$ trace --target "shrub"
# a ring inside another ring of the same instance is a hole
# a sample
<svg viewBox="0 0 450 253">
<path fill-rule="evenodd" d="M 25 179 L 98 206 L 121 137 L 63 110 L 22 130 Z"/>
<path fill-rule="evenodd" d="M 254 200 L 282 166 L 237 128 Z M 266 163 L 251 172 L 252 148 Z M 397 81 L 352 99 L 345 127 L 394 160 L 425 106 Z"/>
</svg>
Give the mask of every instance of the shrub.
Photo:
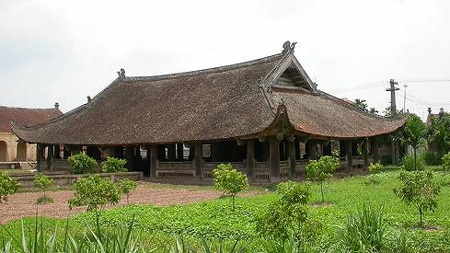
<svg viewBox="0 0 450 253">
<path fill-rule="evenodd" d="M 307 175 L 310 180 L 316 181 L 320 183 L 321 197 L 322 202 L 324 202 L 323 185 L 323 181 L 332 176 L 332 174 L 339 166 L 339 162 L 338 158 L 336 158 L 329 156 L 323 156 L 318 160 L 311 160 L 306 167 L 306 169 Z"/>
<path fill-rule="evenodd" d="M 442 157 L 442 163 L 444 172 L 445 171 L 450 171 L 450 152 L 446 154 Z"/>
<path fill-rule="evenodd" d="M 247 177 L 244 173 L 240 172 L 233 168 L 232 164 L 219 164 L 213 171 L 214 185 L 217 190 L 222 191 L 226 195 L 232 196 L 232 201 L 233 211 L 235 208 L 235 195 L 241 191 L 249 186 Z"/>
<path fill-rule="evenodd" d="M 35 175 L 35 177 L 34 182 L 35 186 L 43 191 L 43 196 L 39 198 L 38 198 L 37 202 L 38 204 L 43 203 L 52 203 L 53 201 L 54 200 L 50 197 L 47 197 L 46 194 L 46 190 L 53 185 L 53 180 L 47 176 L 41 173 L 39 173 Z"/>
<path fill-rule="evenodd" d="M 302 226 L 307 218 L 307 210 L 305 207 L 310 196 L 309 185 L 297 183 L 290 181 L 279 183 L 277 189 L 277 194 L 281 196 L 278 200 L 270 204 L 264 213 L 258 217 L 256 225 L 256 230 L 261 234 L 281 241 L 283 245 L 286 240 L 294 238 L 295 242 L 302 242 L 303 235 L 302 230 Z"/>
<path fill-rule="evenodd" d="M 423 228 L 423 213 L 426 211 L 434 211 L 437 207 L 438 202 L 437 201 L 438 195 L 439 197 L 440 188 L 439 184 L 433 180 L 433 173 L 429 171 L 417 171 L 413 172 L 401 172 L 399 178 L 402 183 L 402 187 L 398 189 L 394 189 L 394 193 L 404 202 L 415 207 L 419 213 L 419 226 Z"/>
<path fill-rule="evenodd" d="M 131 192 L 132 191 L 136 189 L 138 185 L 137 184 L 136 182 L 128 179 L 124 179 L 119 182 L 120 191 L 126 195 L 127 203 L 128 205 L 129 203 L 129 196 Z"/>
<path fill-rule="evenodd" d="M 370 163 L 369 167 L 368 170 L 369 168 L 369 173 L 371 174 L 375 174 L 379 173 L 383 171 L 383 165 L 379 163 Z"/>
<path fill-rule="evenodd" d="M 406 155 L 405 155 L 402 160 L 402 166 L 404 170 L 411 171 L 415 170 L 414 165 L 414 156 L 410 154 Z M 417 170 L 421 171 L 426 169 L 426 165 L 422 157 L 420 156 L 418 156 L 416 162 Z"/>
<path fill-rule="evenodd" d="M 68 159 L 68 162 L 72 168 L 72 172 L 75 174 L 81 174 L 92 173 L 94 168 L 97 164 L 96 160 L 83 153 L 78 154 L 70 156 Z"/>
<path fill-rule="evenodd" d="M 8 198 L 8 195 L 11 195 L 15 193 L 18 189 L 20 185 L 17 181 L 14 180 L 6 174 L 1 172 L 0 173 L 0 203 L 7 202 Z"/>
<path fill-rule="evenodd" d="M 102 171 L 106 173 L 126 172 L 128 170 L 125 167 L 127 161 L 124 159 L 120 159 L 112 157 L 107 157 L 107 160 L 101 163 Z"/>
<path fill-rule="evenodd" d="M 383 248 L 383 243 L 386 232 L 385 226 L 383 223 L 383 212 L 382 207 L 376 209 L 369 206 L 364 205 L 363 208 L 355 213 L 351 214 L 347 217 L 347 221 L 341 234 L 341 242 L 345 248 L 344 252 L 381 252 Z"/>
<path fill-rule="evenodd" d="M 120 200 L 120 192 L 117 186 L 113 182 L 108 179 L 103 179 L 98 175 L 89 175 L 89 177 L 81 179 L 75 183 L 74 187 L 74 191 L 75 198 L 69 200 L 69 207 L 72 208 L 76 206 L 83 206 L 87 205 L 87 210 L 98 210 L 99 206 L 102 209 L 104 205 L 108 203 L 113 204 L 117 204 Z"/>
<path fill-rule="evenodd" d="M 441 165 L 443 161 L 442 160 L 442 154 L 441 154 L 437 152 L 433 152 L 430 151 L 423 153 L 421 156 L 425 163 L 428 165 L 432 166 L 437 165 Z"/>
</svg>

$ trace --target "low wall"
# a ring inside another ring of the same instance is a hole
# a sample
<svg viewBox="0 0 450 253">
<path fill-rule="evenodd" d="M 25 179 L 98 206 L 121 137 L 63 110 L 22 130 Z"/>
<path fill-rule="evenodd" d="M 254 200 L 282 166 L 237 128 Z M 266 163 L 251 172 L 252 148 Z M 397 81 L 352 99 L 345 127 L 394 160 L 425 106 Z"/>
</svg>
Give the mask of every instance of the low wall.
<svg viewBox="0 0 450 253">
<path fill-rule="evenodd" d="M 53 180 L 55 186 L 59 186 L 72 185 L 76 182 L 81 178 L 86 178 L 90 174 L 79 174 L 75 175 L 71 174 L 51 173 L 45 172 L 45 174 Z M 99 173 L 101 178 L 107 178 L 115 182 L 125 179 L 129 179 L 134 181 L 138 181 L 143 179 L 143 172 L 122 172 L 120 173 Z M 13 175 L 10 177 L 17 181 L 21 184 L 21 187 L 30 188 L 34 187 L 34 179 L 35 174 L 31 174 L 27 175 Z"/>
</svg>

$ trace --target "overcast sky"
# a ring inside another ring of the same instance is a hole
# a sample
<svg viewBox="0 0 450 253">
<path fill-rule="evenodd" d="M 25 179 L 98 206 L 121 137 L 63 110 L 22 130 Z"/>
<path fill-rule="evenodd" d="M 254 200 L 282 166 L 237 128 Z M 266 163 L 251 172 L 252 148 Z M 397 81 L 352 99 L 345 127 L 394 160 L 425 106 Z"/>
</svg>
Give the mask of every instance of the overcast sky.
<svg viewBox="0 0 450 253">
<path fill-rule="evenodd" d="M 0 0 L 0 106 L 49 108 L 59 101 L 61 111 L 66 112 L 86 102 L 86 96 L 94 96 L 112 82 L 117 76 L 116 71 L 124 67 L 127 76 L 154 75 L 195 70 L 256 59 L 281 52 L 283 42 L 287 40 L 298 42 L 295 51 L 296 56 L 312 80 L 318 83 L 318 88 L 339 97 L 366 99 L 370 107 L 376 107 L 381 113 L 389 104 L 390 94 L 385 91 L 391 78 L 398 80 L 400 90 L 397 94 L 397 107 L 402 110 L 406 84 L 406 108 L 422 117 L 426 116 L 427 107 L 432 107 L 436 113 L 441 106 L 450 112 L 450 0 L 255 0 L 251 1 L 241 0 L 138 1 L 88 0 L 67 1 L 55 0 Z"/>
</svg>

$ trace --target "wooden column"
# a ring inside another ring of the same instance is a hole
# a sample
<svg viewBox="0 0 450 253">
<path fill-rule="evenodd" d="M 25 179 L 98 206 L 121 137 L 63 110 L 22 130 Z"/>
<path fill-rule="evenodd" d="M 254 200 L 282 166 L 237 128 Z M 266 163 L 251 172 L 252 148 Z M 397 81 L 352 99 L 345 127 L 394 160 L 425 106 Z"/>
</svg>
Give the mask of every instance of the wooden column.
<svg viewBox="0 0 450 253">
<path fill-rule="evenodd" d="M 306 143 L 306 147 L 308 155 L 308 159 L 317 159 L 317 142 L 314 140 L 310 140 Z"/>
<path fill-rule="evenodd" d="M 149 162 L 149 169 L 150 173 L 149 173 L 151 178 L 155 178 L 156 177 L 157 163 L 157 158 L 158 154 L 157 149 L 157 145 L 149 145 L 151 146 L 147 146 L 147 159 Z"/>
<path fill-rule="evenodd" d="M 176 143 L 177 155 L 177 160 L 182 161 L 184 158 L 184 148 L 182 143 L 178 143 L 177 145 Z"/>
<path fill-rule="evenodd" d="M 371 147 L 372 157 L 375 163 L 380 161 L 379 152 L 379 139 L 376 137 L 375 137 L 371 139 Z"/>
<path fill-rule="evenodd" d="M 269 156 L 269 168 L 270 182 L 279 182 L 280 180 L 280 158 L 279 139 L 278 141 L 276 137 L 273 137 L 269 138 L 270 149 Z"/>
<path fill-rule="evenodd" d="M 253 181 L 254 174 L 255 156 L 255 143 L 253 139 L 247 141 L 247 150 L 246 159 L 247 165 L 246 163 L 247 171 L 247 175 L 250 180 Z"/>
<path fill-rule="evenodd" d="M 53 145 L 49 145 L 48 147 L 47 154 L 47 170 L 52 171 L 53 169 L 52 165 L 53 161 Z"/>
<path fill-rule="evenodd" d="M 37 166 L 36 168 L 39 173 L 41 170 L 42 157 L 43 149 L 43 145 L 38 143 L 36 145 L 36 166 Z"/>
<path fill-rule="evenodd" d="M 194 166 L 196 175 L 201 179 L 202 179 L 201 169 L 202 167 L 202 148 L 202 144 L 200 143 L 195 143 L 194 150 Z"/>
<path fill-rule="evenodd" d="M 289 164 L 290 165 L 289 176 L 291 178 L 295 177 L 296 171 L 296 156 L 295 141 L 295 137 L 288 137 L 287 140 L 286 144 L 287 146 L 287 152 Z"/>
<path fill-rule="evenodd" d="M 364 161 L 363 168 L 365 171 L 368 171 L 369 162 L 368 155 L 368 140 L 369 139 L 365 138 L 362 145 L 362 149 L 363 157 Z"/>
<path fill-rule="evenodd" d="M 175 161 L 176 159 L 176 149 L 175 144 L 169 144 L 168 146 L 167 144 L 168 150 L 168 160 L 171 161 Z"/>
<path fill-rule="evenodd" d="M 61 149 L 60 151 L 60 145 L 55 145 L 54 148 L 54 155 L 53 157 L 57 159 L 61 159 L 60 153 Z"/>
<path fill-rule="evenodd" d="M 352 145 L 352 141 L 346 141 L 346 148 L 347 164 L 347 172 L 350 172 L 353 168 L 353 158 Z"/>
<path fill-rule="evenodd" d="M 125 158 L 127 162 L 126 165 L 127 168 L 130 172 L 133 168 L 133 163 L 134 147 L 132 146 L 128 146 L 126 147 L 125 148 Z"/>
</svg>

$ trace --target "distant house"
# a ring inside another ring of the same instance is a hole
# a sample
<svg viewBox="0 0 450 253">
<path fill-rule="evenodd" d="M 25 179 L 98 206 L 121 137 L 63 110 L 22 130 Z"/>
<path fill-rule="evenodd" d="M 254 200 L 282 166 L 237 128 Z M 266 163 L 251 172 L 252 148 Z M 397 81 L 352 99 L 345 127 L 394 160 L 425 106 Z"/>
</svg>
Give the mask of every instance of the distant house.
<svg viewBox="0 0 450 253">
<path fill-rule="evenodd" d="M 19 162 L 26 161 L 36 161 L 36 145 L 32 144 L 28 144 L 24 141 L 20 141 L 18 137 L 11 131 L 11 122 L 20 125 L 29 126 L 44 123 L 63 114 L 58 108 L 58 104 L 55 104 L 55 108 L 45 109 L 40 109 L 20 108 L 0 106 L 0 162 L 11 162 L 15 161 Z"/>
<path fill-rule="evenodd" d="M 24 141 L 38 144 L 38 151 L 48 146 L 47 163 L 39 163 L 45 157 L 41 151 L 38 160 L 39 168 L 51 169 L 55 166 L 62 166 L 61 162 L 71 153 L 82 151 L 97 159 L 101 159 L 107 153 L 113 156 L 127 159 L 130 169 L 142 170 L 152 177 L 193 177 L 201 179 L 210 179 L 212 169 L 219 163 L 231 163 L 238 169 L 247 173 L 251 180 L 276 182 L 284 178 L 304 174 L 307 161 L 322 155 L 330 155 L 335 146 L 340 147 L 341 162 L 344 168 L 350 170 L 356 165 L 367 169 L 370 149 L 374 160 L 378 160 L 378 137 L 394 132 L 404 124 L 405 119 L 389 119 L 366 112 L 349 103 L 317 89 L 297 59 L 294 55 L 294 45 L 286 41 L 283 52 L 256 60 L 203 70 L 156 76 L 128 77 L 122 69 L 118 78 L 87 103 L 48 123 L 33 127 L 13 126 L 14 132 Z M 64 145 L 64 157 L 60 157 L 60 145 Z"/>
</svg>

